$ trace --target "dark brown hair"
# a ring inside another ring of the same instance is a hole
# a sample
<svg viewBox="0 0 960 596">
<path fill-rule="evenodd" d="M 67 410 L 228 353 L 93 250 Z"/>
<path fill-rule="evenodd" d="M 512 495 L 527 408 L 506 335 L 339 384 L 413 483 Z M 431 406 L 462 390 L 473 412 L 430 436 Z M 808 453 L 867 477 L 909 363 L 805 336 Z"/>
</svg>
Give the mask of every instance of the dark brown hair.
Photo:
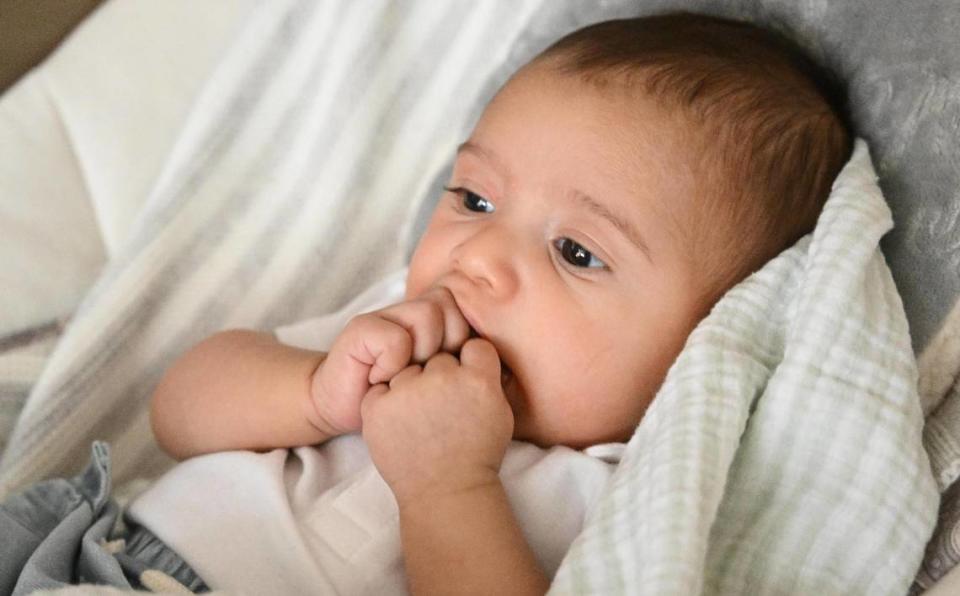
<svg viewBox="0 0 960 596">
<path fill-rule="evenodd" d="M 852 141 L 846 116 L 846 95 L 841 83 L 783 36 L 744 22 L 688 13 L 673 13 L 655 16 L 609 21 L 585 27 L 559 40 L 536 59 L 602 87 L 617 83 L 642 90 L 666 110 L 694 126 L 682 150 L 698 180 L 699 192 L 693 199 L 694 223 L 683 236 L 696 264 L 705 266 L 711 287 L 705 289 L 710 305 L 723 292 L 812 229 L 836 176 L 851 154 Z"/>
</svg>

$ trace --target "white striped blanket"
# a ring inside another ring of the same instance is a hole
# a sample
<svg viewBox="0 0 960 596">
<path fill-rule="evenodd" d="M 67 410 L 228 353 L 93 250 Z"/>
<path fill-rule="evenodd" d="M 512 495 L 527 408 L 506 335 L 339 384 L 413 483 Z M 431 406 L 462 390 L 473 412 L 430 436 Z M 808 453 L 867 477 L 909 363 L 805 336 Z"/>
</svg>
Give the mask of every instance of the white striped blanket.
<svg viewBox="0 0 960 596">
<path fill-rule="evenodd" d="M 69 474 L 81 467 L 91 438 L 107 439 L 113 447 L 116 483 L 154 474 L 169 464 L 151 440 L 145 403 L 162 370 L 185 348 L 211 332 L 228 327 L 269 328 L 337 308 L 373 281 L 404 265 L 415 219 L 428 186 L 451 157 L 469 122 L 473 105 L 542 0 L 506 3 L 426 2 L 284 0 L 257 6 L 230 52 L 202 93 L 129 241 L 82 303 L 23 409 L 0 464 L 0 494 L 46 476 Z"/>
<path fill-rule="evenodd" d="M 145 402 L 166 365 L 194 341 L 221 328 L 240 326 L 265 329 L 337 308 L 370 282 L 403 265 L 416 233 L 415 224 L 431 185 L 468 129 L 478 99 L 491 91 L 490 75 L 511 56 L 520 33 L 543 22 L 546 0 L 493 3 L 366 0 L 362 2 L 283 1 L 260 5 L 203 93 L 129 243 L 109 267 L 71 321 L 25 406 L 0 463 L 0 496 L 37 479 L 79 470 L 95 437 L 112 443 L 117 484 L 152 478 L 170 464 L 151 440 Z M 921 440 L 923 419 L 917 394 L 917 374 L 902 306 L 877 243 L 892 223 L 861 142 L 811 238 L 806 238 L 726 295 L 693 335 L 631 443 L 611 487 L 562 565 L 553 587 L 554 593 L 749 594 L 780 593 L 904 593 L 913 577 L 936 518 L 937 490 Z"/>
</svg>

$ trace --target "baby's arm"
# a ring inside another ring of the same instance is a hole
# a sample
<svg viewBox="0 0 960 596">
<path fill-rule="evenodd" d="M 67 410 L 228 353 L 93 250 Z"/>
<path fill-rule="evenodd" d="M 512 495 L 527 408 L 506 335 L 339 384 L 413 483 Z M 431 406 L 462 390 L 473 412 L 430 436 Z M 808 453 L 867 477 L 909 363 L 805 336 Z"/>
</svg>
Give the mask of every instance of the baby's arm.
<svg viewBox="0 0 960 596">
<path fill-rule="evenodd" d="M 163 449 L 178 459 L 209 452 L 236 449 L 260 450 L 315 444 L 337 435 L 361 430 L 360 403 L 371 386 L 387 381 L 411 362 L 424 362 L 439 350 L 455 351 L 469 336 L 469 327 L 448 290 L 438 287 L 413 300 L 354 317 L 335 340 L 328 354 L 286 346 L 265 333 L 241 330 L 220 332 L 196 345 L 176 361 L 159 383 L 151 403 L 151 420 L 155 436 Z"/>
<path fill-rule="evenodd" d="M 233 449 L 261 449 L 318 443 L 337 433 L 320 418 L 307 416 L 313 375 L 327 354 L 287 346 L 275 340 L 270 334 L 246 330 L 231 330 L 218 333 L 202 341 L 183 355 L 168 369 L 154 393 L 151 405 L 151 422 L 156 440 L 166 452 L 178 459 L 209 452 Z"/>
<path fill-rule="evenodd" d="M 499 359 L 494 345 L 483 339 L 471 339 L 463 345 L 459 360 L 450 354 L 436 354 L 422 368 L 414 364 L 396 374 L 388 384 L 372 387 L 362 405 L 363 433 L 377 468 L 394 493 L 400 511 L 400 529 L 408 581 L 413 594 L 543 594 L 549 585 L 519 527 L 499 478 L 499 469 L 513 432 L 513 414 L 501 388 Z"/>
<path fill-rule="evenodd" d="M 435 594 L 509 594 L 514 595 L 545 594 L 549 587 L 549 580 L 540 568 L 516 521 L 502 485 L 497 481 L 465 491 L 407 502 L 401 509 L 402 544 L 411 592 L 416 595 Z"/>
</svg>

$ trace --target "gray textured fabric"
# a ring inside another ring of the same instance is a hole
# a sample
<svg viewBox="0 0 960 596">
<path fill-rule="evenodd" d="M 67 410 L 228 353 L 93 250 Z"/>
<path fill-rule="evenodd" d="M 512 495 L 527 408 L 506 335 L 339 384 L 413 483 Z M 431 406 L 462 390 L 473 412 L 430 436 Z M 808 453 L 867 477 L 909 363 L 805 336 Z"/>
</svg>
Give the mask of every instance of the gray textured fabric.
<svg viewBox="0 0 960 596">
<path fill-rule="evenodd" d="M 42 482 L 6 499 L 0 506 L 0 536 L 5 537 L 0 544 L 0 594 L 27 594 L 40 589 L 53 589 L 81 582 L 90 582 L 121 587 L 130 587 L 117 561 L 100 546 L 100 540 L 108 538 L 119 513 L 117 505 L 109 500 L 110 484 L 109 451 L 105 444 L 95 443 L 92 449 L 92 461 L 85 471 L 71 480 L 55 479 Z"/>
<path fill-rule="evenodd" d="M 20 493 L 9 496 L 0 505 L 0 594 L 30 594 L 37 590 L 56 589 L 81 583 L 104 585 L 127 589 L 142 587 L 139 579 L 146 570 L 159 570 L 194 591 L 205 592 L 209 589 L 184 561 L 149 532 L 138 528 L 130 537 L 124 548 L 115 554 L 104 547 L 111 537 L 120 512 L 117 503 L 111 499 L 110 451 L 106 443 L 97 442 L 92 445 L 91 461 L 84 472 L 71 479 L 53 479 L 35 484 Z"/>
<path fill-rule="evenodd" d="M 518 67 L 559 36 L 586 24 L 609 19 L 676 10 L 685 10 L 747 20 L 785 33 L 824 65 L 834 70 L 848 84 L 852 118 L 857 134 L 869 141 L 881 186 L 894 215 L 895 226 L 881 244 L 906 307 L 915 352 L 919 352 L 935 332 L 960 293 L 960 34 L 960 4 L 955 0 L 929 0 L 921 4 L 887 0 L 729 0 L 657 0 L 586 3 L 575 0 L 560 0 L 547 3 L 515 45 L 510 59 L 495 74 L 474 109 L 474 120 L 497 88 Z M 423 230 L 447 173 L 441 172 L 436 179 L 418 218 L 419 229 Z"/>
<path fill-rule="evenodd" d="M 147 572 L 151 570 L 159 570 L 189 590 L 195 593 L 203 593 L 210 592 L 209 588 L 194 570 L 175 552 L 150 531 L 141 526 L 134 526 L 125 540 L 123 550 L 115 555 L 118 561 L 128 577 L 141 578 Z"/>
</svg>

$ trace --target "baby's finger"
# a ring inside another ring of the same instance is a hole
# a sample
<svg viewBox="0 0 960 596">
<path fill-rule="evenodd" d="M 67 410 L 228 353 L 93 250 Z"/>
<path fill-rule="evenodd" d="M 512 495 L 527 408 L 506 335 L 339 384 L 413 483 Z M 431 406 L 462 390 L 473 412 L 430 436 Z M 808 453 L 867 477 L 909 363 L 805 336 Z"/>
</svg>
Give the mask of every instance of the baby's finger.
<svg viewBox="0 0 960 596">
<path fill-rule="evenodd" d="M 444 315 L 441 305 L 435 301 L 415 299 L 410 301 L 399 303 L 385 308 L 376 312 L 380 317 L 404 328 L 412 340 L 412 362 L 423 363 L 432 355 L 440 350 L 443 341 L 444 329 Z"/>
<path fill-rule="evenodd" d="M 441 306 L 443 317 L 443 335 L 442 350 L 449 353 L 457 352 L 470 336 L 470 326 L 460 310 L 451 292 L 445 287 L 435 286 L 420 296 L 425 299 L 434 300 Z"/>
<path fill-rule="evenodd" d="M 408 366 L 395 375 L 389 381 L 389 387 L 392 389 L 407 382 L 412 379 L 418 377 L 422 372 L 422 366 L 415 364 L 413 364 Z"/>
<path fill-rule="evenodd" d="M 345 337 L 349 337 L 348 353 L 354 359 L 370 366 L 367 381 L 372 385 L 386 381 L 409 364 L 413 347 L 410 335 L 403 327 L 374 313 L 366 313 L 356 317 L 348 323 L 348 332 Z"/>
<path fill-rule="evenodd" d="M 473 338 L 466 341 L 460 352 L 460 362 L 462 366 L 478 369 L 482 371 L 488 371 L 498 377 L 500 374 L 500 360 L 498 352 L 492 343 L 485 339 L 481 338 Z"/>
<path fill-rule="evenodd" d="M 430 358 L 430 359 L 423 368 L 424 372 L 436 372 L 437 370 L 450 369 L 454 369 L 458 367 L 459 363 L 456 357 L 449 353 L 445 352 L 441 352 Z"/>
</svg>

